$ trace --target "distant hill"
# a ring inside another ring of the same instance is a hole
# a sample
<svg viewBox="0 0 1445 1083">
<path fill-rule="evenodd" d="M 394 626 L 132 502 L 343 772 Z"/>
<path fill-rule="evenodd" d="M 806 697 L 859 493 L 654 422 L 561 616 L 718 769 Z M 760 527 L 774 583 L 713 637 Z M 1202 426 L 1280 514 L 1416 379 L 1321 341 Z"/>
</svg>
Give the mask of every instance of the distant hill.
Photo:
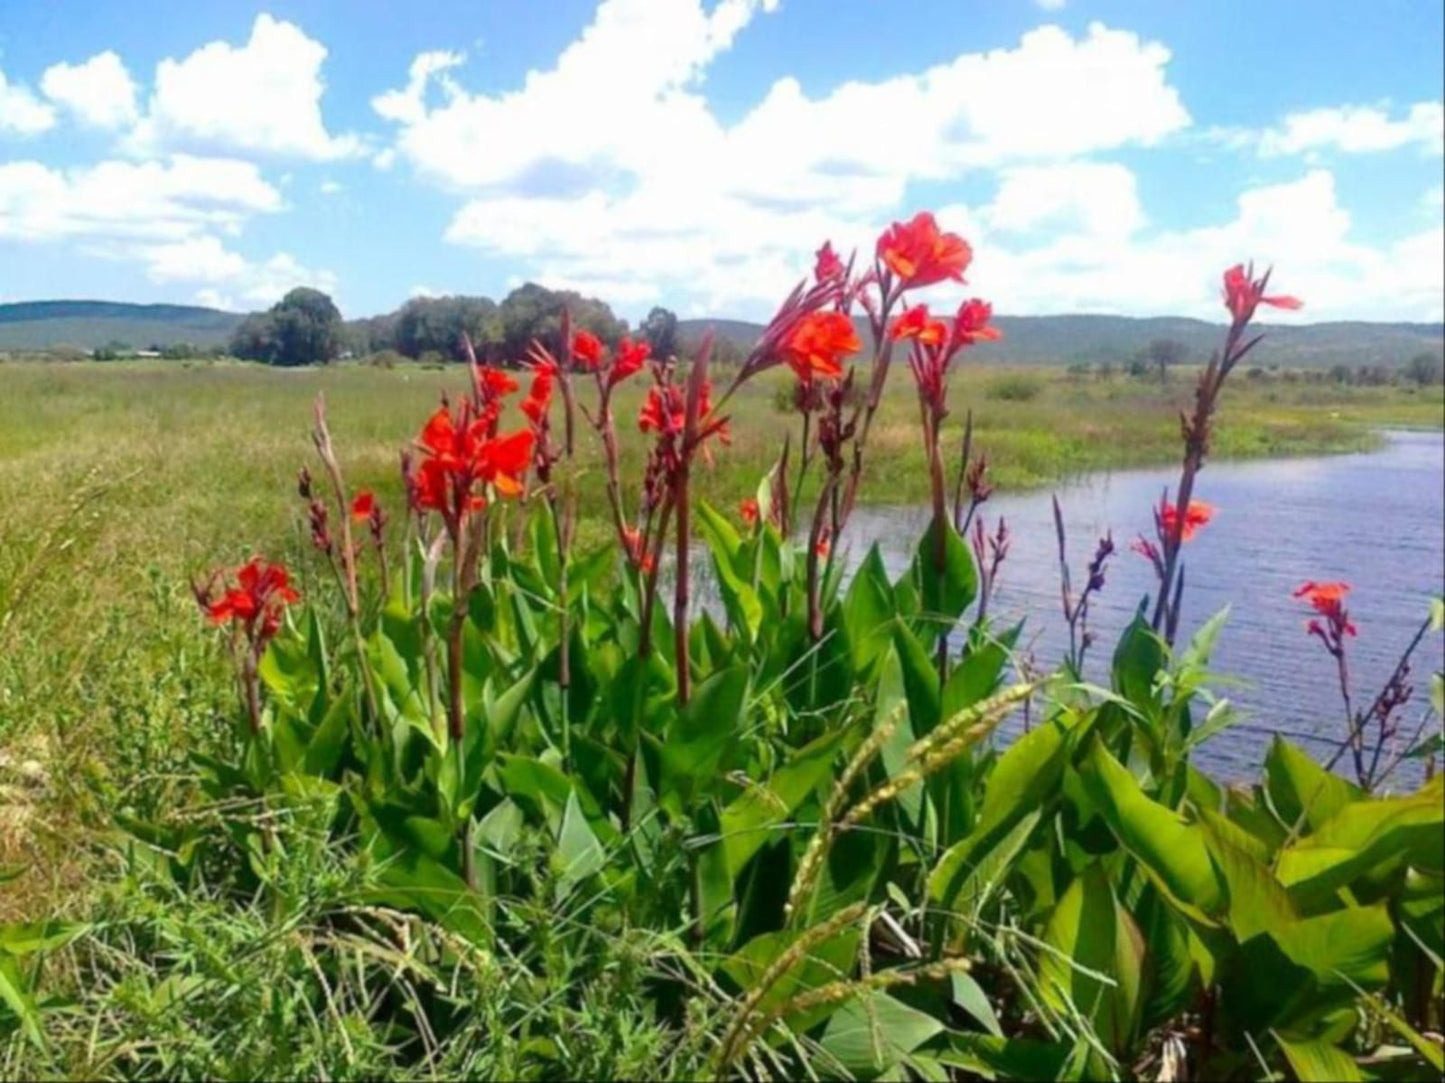
<svg viewBox="0 0 1445 1083">
<path fill-rule="evenodd" d="M 146 305 L 90 300 L 59 300 L 0 304 L 0 350 L 35 349 L 64 345 L 93 349 L 117 341 L 138 348 L 186 343 L 204 347 L 223 345 L 245 315 L 197 306 L 161 304 Z"/>
<path fill-rule="evenodd" d="M 161 304 L 146 305 L 90 300 L 58 300 L 0 304 L 0 350 L 35 349 L 65 345 L 92 349 L 118 341 L 137 348 L 187 343 L 202 347 L 224 345 L 245 315 L 197 306 Z M 1203 320 L 1173 317 L 1139 318 L 1105 315 L 998 317 L 1004 340 L 988 345 L 984 357 L 1003 363 L 1122 363 L 1140 351 L 1153 338 L 1174 338 L 1188 346 L 1191 360 L 1204 360 L 1220 341 L 1221 327 Z M 1269 342 L 1259 355 L 1260 363 L 1300 367 L 1399 365 L 1422 352 L 1445 353 L 1445 325 L 1416 323 L 1374 323 L 1350 321 L 1267 327 Z M 722 337 L 745 349 L 755 342 L 763 326 L 754 322 L 722 318 L 681 320 L 678 327 L 684 340 L 696 340 L 709 325 Z"/>
<path fill-rule="evenodd" d="M 1205 360 L 1221 340 L 1223 327 L 1201 320 L 1178 317 L 1135 318 L 1109 315 L 1060 315 L 1056 316 L 998 317 L 995 321 L 1004 338 L 981 349 L 979 356 L 1002 363 L 1125 362 L 1158 337 L 1182 341 L 1190 350 L 1190 360 Z M 1267 347 L 1258 354 L 1260 363 L 1300 367 L 1316 367 L 1402 364 L 1421 352 L 1445 353 L 1445 324 L 1342 321 L 1300 325 L 1262 325 L 1268 336 Z M 678 321 L 681 338 L 694 341 L 708 327 L 745 350 L 756 341 L 763 327 L 758 323 L 725 319 L 690 319 Z M 866 340 L 866 325 L 859 319 L 860 332 Z"/>
</svg>

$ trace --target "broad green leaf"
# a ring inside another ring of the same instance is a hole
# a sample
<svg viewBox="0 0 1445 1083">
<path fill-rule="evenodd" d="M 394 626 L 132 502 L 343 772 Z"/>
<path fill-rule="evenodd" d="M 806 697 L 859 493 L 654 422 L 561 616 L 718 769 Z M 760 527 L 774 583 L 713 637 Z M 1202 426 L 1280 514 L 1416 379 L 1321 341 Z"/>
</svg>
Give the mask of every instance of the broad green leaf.
<svg viewBox="0 0 1445 1083">
<path fill-rule="evenodd" d="M 744 666 L 733 666 L 715 673 L 697 685 L 690 700 L 670 728 L 662 752 L 664 801 L 677 799 L 683 808 L 690 804 L 695 792 L 718 779 L 729 752 L 739 739 L 750 671 Z"/>
<path fill-rule="evenodd" d="M 1306 828 L 1311 831 L 1316 830 L 1345 806 L 1364 797 L 1359 789 L 1342 778 L 1324 770 L 1307 753 L 1276 735 L 1265 761 L 1266 789 L 1273 807 L 1286 828 L 1292 828 L 1303 813 Z"/>
<path fill-rule="evenodd" d="M 870 1078 L 893 1067 L 906 1055 L 942 1031 L 944 1027 L 936 1019 L 880 991 L 846 1001 L 834 1011 L 818 1043 L 826 1058 L 832 1058 L 851 1078 Z"/>
<path fill-rule="evenodd" d="M 1273 1036 L 1285 1055 L 1297 1079 L 1304 1083 L 1350 1083 L 1364 1078 L 1354 1060 L 1342 1050 L 1325 1042 L 1287 1039 L 1277 1033 Z"/>
<path fill-rule="evenodd" d="M 1042 995 L 1053 1008 L 1072 1015 L 1070 1008 L 1089 1020 L 1097 1036 L 1113 1051 L 1127 1051 L 1139 1024 L 1145 944 L 1131 916 L 1119 905 L 1103 868 L 1095 863 L 1075 878 L 1057 905 L 1043 933 L 1043 941 L 1055 950 L 1041 953 L 1039 963 Z M 1094 975 L 1107 975 L 1108 982 Z"/>
<path fill-rule="evenodd" d="M 986 993 L 976 980 L 968 972 L 956 971 L 951 974 L 951 991 L 952 999 L 955 1004 L 983 1026 L 991 1034 L 997 1037 L 1003 1037 L 1003 1031 Z"/>
<path fill-rule="evenodd" d="M 1145 708 L 1153 704 L 1154 697 L 1154 684 L 1158 673 L 1166 667 L 1167 657 L 1163 644 L 1140 613 L 1125 629 L 1116 648 L 1112 665 L 1114 690 L 1137 707 Z"/>
<path fill-rule="evenodd" d="M 63 946 L 86 932 L 91 927 L 86 924 L 50 920 L 44 921 L 0 925 L 0 952 L 14 956 L 21 956 L 37 952 L 53 950 Z"/>
<path fill-rule="evenodd" d="M 924 737 L 941 722 L 941 700 L 938 676 L 934 661 L 916 635 L 902 622 L 894 625 L 893 641 L 900 665 L 909 707 L 909 720 L 916 737 Z"/>
<path fill-rule="evenodd" d="M 605 864 L 606 854 L 583 814 L 575 792 L 569 792 L 557 839 L 556 859 L 559 867 L 559 897 L 578 882 L 600 871 Z"/>
<path fill-rule="evenodd" d="M 950 629 L 977 595 L 977 574 L 969 547 L 948 521 L 931 521 L 917 548 L 909 574 L 919 599 L 921 624 L 927 630 L 924 635 L 925 641 L 931 643 Z M 938 534 L 943 531 L 943 565 L 939 566 Z"/>
<path fill-rule="evenodd" d="M 1222 889 L 1209 857 L 1201 829 L 1186 822 L 1179 814 L 1145 796 L 1134 778 L 1104 747 L 1102 741 L 1095 740 L 1078 770 L 1089 795 L 1121 843 L 1177 904 L 1190 908 L 1192 916 L 1205 921 L 1219 910 L 1224 900 Z"/>
<path fill-rule="evenodd" d="M 876 542 L 858 568 L 846 593 L 843 604 L 844 621 L 855 670 L 861 674 L 867 672 L 888 649 L 897 612 L 897 604 L 893 588 L 889 580 Z"/>
<path fill-rule="evenodd" d="M 786 820 L 821 782 L 830 777 L 837 752 L 847 731 L 841 728 L 822 736 L 797 751 L 765 781 L 754 783 L 723 810 L 720 821 L 729 874 L 735 878 L 757 850 L 776 836 L 771 829 Z"/>
</svg>

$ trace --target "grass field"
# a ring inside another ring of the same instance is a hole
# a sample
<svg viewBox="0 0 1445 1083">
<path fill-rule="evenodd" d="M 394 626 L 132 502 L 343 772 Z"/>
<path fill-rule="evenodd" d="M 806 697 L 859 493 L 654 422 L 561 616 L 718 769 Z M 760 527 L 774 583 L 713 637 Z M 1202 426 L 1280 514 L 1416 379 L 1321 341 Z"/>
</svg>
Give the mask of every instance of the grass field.
<svg viewBox="0 0 1445 1083">
<path fill-rule="evenodd" d="M 312 572 L 299 501 L 287 501 L 298 465 L 309 460 L 310 404 L 324 391 L 350 483 L 372 487 L 391 509 L 400 506 L 397 456 L 444 389 L 461 387 L 462 372 L 341 366 L 323 370 L 278 371 L 238 363 L 0 364 L 0 731 L 0 866 L 45 853 L 69 857 L 34 864 L 46 870 L 0 898 L 1 917 L 25 914 L 74 888 L 78 875 L 74 832 L 101 821 L 99 804 L 149 806 L 165 801 L 166 770 L 207 735 L 231 706 L 233 690 L 211 638 L 197 618 L 187 585 L 190 575 L 245 557 L 256 546 Z M 1177 410 L 1190 391 L 1183 373 L 1169 383 L 1071 378 L 1060 370 L 981 368 L 963 370 L 950 393 L 956 427 L 969 406 L 976 412 L 976 446 L 988 454 L 996 484 L 1003 488 L 1036 486 L 1096 468 L 1174 461 L 1178 455 Z M 1359 449 L 1372 443 L 1372 425 L 1442 425 L 1440 393 L 1239 378 L 1229 389 L 1215 450 L 1221 458 Z M 784 380 L 763 378 L 734 399 L 737 436 L 698 481 L 703 496 L 730 510 L 772 464 L 792 419 L 774 404 Z M 876 425 L 866 495 L 906 503 L 926 496 L 912 388 L 904 372 L 893 383 Z M 583 541 L 601 534 L 602 478 L 595 465 L 582 481 Z M 643 448 L 631 423 L 623 426 L 624 470 L 635 477 Z M 634 381 L 618 403 L 619 418 L 635 417 L 642 381 Z"/>
</svg>

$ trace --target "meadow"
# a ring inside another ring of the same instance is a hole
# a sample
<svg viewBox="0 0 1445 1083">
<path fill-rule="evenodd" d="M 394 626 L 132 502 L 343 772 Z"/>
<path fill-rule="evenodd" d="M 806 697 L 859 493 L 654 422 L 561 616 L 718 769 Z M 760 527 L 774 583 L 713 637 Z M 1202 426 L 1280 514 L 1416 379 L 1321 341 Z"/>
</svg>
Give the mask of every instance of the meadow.
<svg viewBox="0 0 1445 1083">
<path fill-rule="evenodd" d="M 0 873 L 0 922 L 64 918 L 111 932 L 91 954 L 61 954 L 55 965 L 54 1054 L 37 1055 L 19 1029 L 8 1047 L 5 1073 L 126 1074 L 137 1067 L 181 1076 L 398 1072 L 397 1049 L 416 1076 L 744 1072 L 755 1076 L 815 1064 L 823 1074 L 873 1075 L 899 1066 L 879 1053 L 879 1026 L 924 1027 L 933 1053 L 898 1054 L 914 1073 L 969 1071 L 1111 1074 L 1163 1070 L 1183 1037 L 1144 1038 L 1141 1007 L 1127 1037 L 1117 1032 L 1123 1004 L 1100 1010 L 1098 981 L 1073 978 L 1078 1003 L 1032 973 L 999 1000 L 996 989 L 1038 927 L 1025 921 L 988 950 L 989 996 L 946 957 L 900 979 L 897 1000 L 863 968 L 862 984 L 839 990 L 818 975 L 790 989 L 866 998 L 868 1011 L 831 1020 L 821 1053 L 806 1038 L 745 1054 L 761 1033 L 799 1005 L 759 996 L 744 1014 L 700 972 L 700 931 L 689 954 L 621 902 L 584 912 L 570 870 L 520 891 L 489 918 L 513 948 L 464 946 L 470 927 L 447 919 L 400 932 L 407 948 L 363 925 L 427 907 L 353 888 L 357 875 L 319 822 L 293 810 L 295 835 L 264 828 L 242 886 L 158 843 L 186 873 L 158 876 L 116 832 L 117 817 L 145 825 L 187 808 L 213 828 L 230 814 L 195 769 L 194 753 L 235 756 L 236 680 L 212 631 L 197 618 L 191 578 L 261 553 L 288 565 L 308 603 L 338 603 L 341 593 L 313 549 L 295 475 L 310 456 L 311 401 L 323 393 L 346 481 L 396 511 L 406 507 L 397 459 L 445 392 L 455 403 L 467 390 L 464 370 L 346 364 L 289 371 L 231 362 L 0 364 Z M 1199 370 L 1176 370 L 1169 382 L 987 364 L 985 346 L 951 374 L 948 419 L 936 438 L 953 468 L 966 410 L 974 411 L 973 446 L 999 489 L 1045 486 L 1083 471 L 1179 461 L 1180 411 L 1189 409 Z M 1210 452 L 1217 459 L 1364 450 L 1380 427 L 1445 425 L 1439 388 L 1349 387 L 1242 371 L 1229 386 Z M 692 495 L 735 517 L 796 431 L 791 374 L 782 366 L 745 383 L 728 405 L 733 437 L 696 463 Z M 906 372 L 895 372 L 874 422 L 862 499 L 919 505 L 930 500 L 930 448 L 919 436 L 919 399 Z M 902 986 L 943 980 L 993 1035 L 1000 1015 L 1046 1019 L 1024 1045 L 967 1044 L 936 1055 L 937 1032 L 918 1020 L 928 1008 Z M 610 535 L 602 454 L 585 427 L 571 476 L 578 506 L 577 552 L 603 545 Z M 652 446 L 634 424 L 645 390 L 637 380 L 617 394 L 620 474 L 640 476 Z M 855 724 L 856 706 L 808 705 L 776 748 L 745 764 L 754 777 L 786 752 L 800 758 L 825 708 Z M 1066 905 L 1115 909 L 1113 889 L 1086 869 L 1081 853 L 1108 851 L 1097 831 L 1067 855 L 1078 871 Z M 840 903 L 792 943 L 824 946 L 863 911 L 825 876 Z M 1200 677 L 1187 658 L 1154 722 L 1176 726 Z M 1102 740 L 1078 751 L 1089 786 L 1117 786 Z M 504 989 L 494 1019 L 466 1015 L 458 985 Z M 1299 1058 L 1323 1057 L 1333 1029 L 1280 1042 L 1300 1079 Z M 680 988 L 705 1007 L 656 1007 L 657 966 Z M 575 845 L 579 813 L 566 801 L 539 814 Z M 327 893 L 396 908 L 339 919 Z M 869 719 L 885 714 L 873 669 L 861 695 Z M 569 923 L 617 934 L 610 949 L 572 935 Z M 76 989 L 102 989 L 83 1016 L 66 1011 Z M 625 897 L 598 853 L 590 878 Z M 271 783 L 250 779 L 244 803 L 274 799 Z M 843 749 L 850 769 L 872 770 L 852 737 Z M 721 646 L 702 635 L 706 664 L 720 666 Z M 586 814 L 610 851 L 606 812 Z M 568 1027 L 590 1036 L 580 1049 L 566 1049 Z M 1151 894 L 1155 926 L 1174 921 Z M 818 1006 L 789 1022 L 802 1036 Z M 739 896 L 740 913 L 753 905 L 754 884 Z M 399 1014 L 423 1037 L 400 1037 Z M 541 692 L 533 725 L 547 728 Z M 1053 989 L 1029 1008 L 1030 987 Z M 334 642 L 345 622 L 326 618 Z M 727 971 L 746 990 L 746 968 Z M 1124 839 L 1132 829 L 1103 818 Z M 444 1016 L 449 1034 L 428 1034 Z"/>
</svg>

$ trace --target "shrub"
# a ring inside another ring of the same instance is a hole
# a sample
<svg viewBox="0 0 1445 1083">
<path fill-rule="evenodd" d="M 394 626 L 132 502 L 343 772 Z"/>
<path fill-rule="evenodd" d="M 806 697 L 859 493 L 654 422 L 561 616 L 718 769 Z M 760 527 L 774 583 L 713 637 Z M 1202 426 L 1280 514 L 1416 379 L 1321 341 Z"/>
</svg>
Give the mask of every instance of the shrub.
<svg viewBox="0 0 1445 1083">
<path fill-rule="evenodd" d="M 991 380 L 985 389 L 985 397 L 991 400 L 1015 402 L 1028 402 L 1038 397 L 1044 390 L 1043 382 L 1039 378 L 1023 374 L 1012 374 Z"/>
</svg>

